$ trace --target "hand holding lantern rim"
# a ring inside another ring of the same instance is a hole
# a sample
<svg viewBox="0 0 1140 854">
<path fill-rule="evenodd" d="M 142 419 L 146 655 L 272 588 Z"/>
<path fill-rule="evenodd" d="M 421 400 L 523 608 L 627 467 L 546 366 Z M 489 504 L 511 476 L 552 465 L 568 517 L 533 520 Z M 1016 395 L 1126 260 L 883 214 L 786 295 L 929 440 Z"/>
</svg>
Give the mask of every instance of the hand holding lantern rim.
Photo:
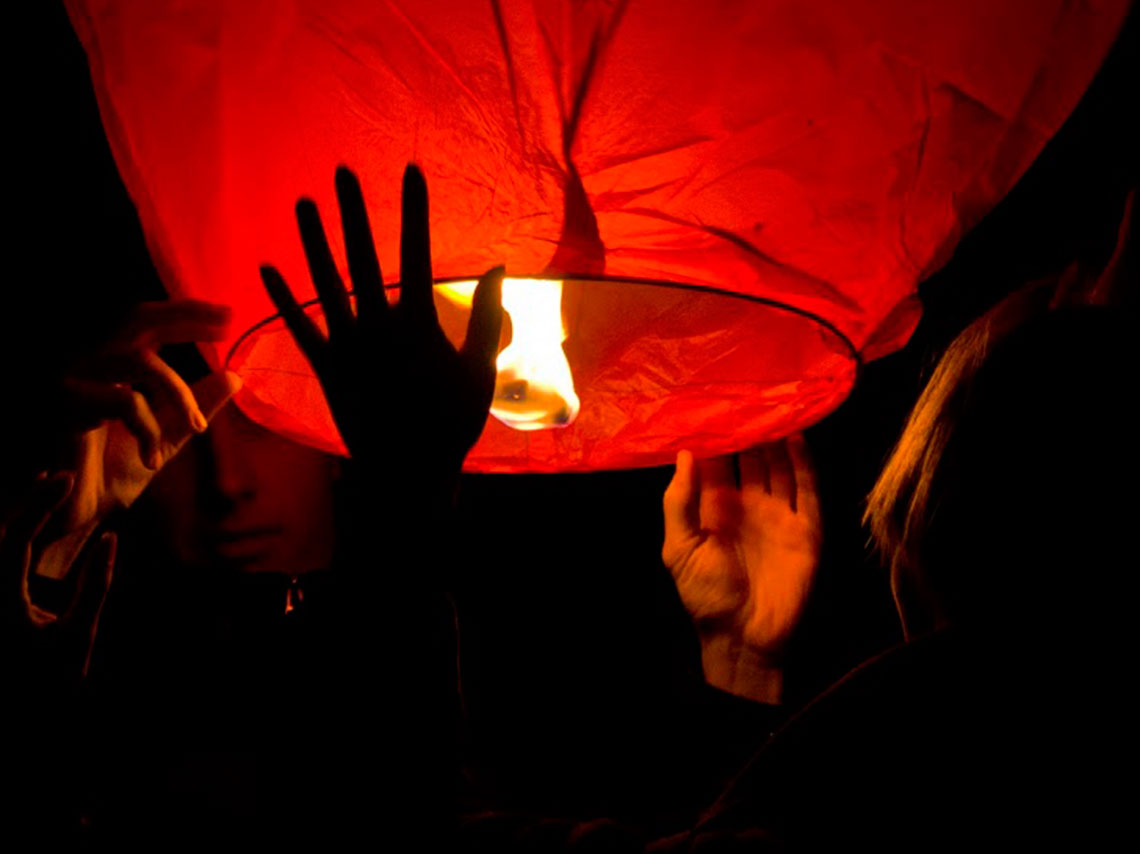
<svg viewBox="0 0 1140 854">
<path fill-rule="evenodd" d="M 60 511 L 52 516 L 37 547 L 36 572 L 58 579 L 66 574 L 92 534 L 115 511 L 130 506 L 140 496 L 160 468 L 178 453 L 191 437 L 204 431 L 210 420 L 241 384 L 236 374 L 220 371 L 189 385 L 157 353 L 163 344 L 222 340 L 229 320 L 229 308 L 197 300 L 182 299 L 139 303 L 132 308 L 124 324 L 97 347 L 81 356 L 58 381 L 49 423 L 45 424 L 54 442 L 47 465 L 73 473 L 73 484 Z"/>
<path fill-rule="evenodd" d="M 403 177 L 400 300 L 393 306 L 388 301 L 359 181 L 347 167 L 338 167 L 335 179 L 349 273 L 355 296 L 355 311 L 331 253 L 316 205 L 304 197 L 296 203 L 296 217 L 309 268 L 328 327 L 327 338 L 296 301 L 288 285 L 274 267 L 266 265 L 259 270 L 266 290 L 320 381 L 335 422 L 352 457 L 375 469 L 398 476 L 402 486 L 426 477 L 432 488 L 451 484 L 484 427 L 494 393 L 495 363 L 502 320 L 501 302 L 502 266 L 486 272 L 478 282 L 464 345 L 456 351 L 440 328 L 433 300 L 427 189 L 419 168 L 409 164 Z"/>
<path fill-rule="evenodd" d="M 782 689 L 782 656 L 787 641 L 801 617 L 818 567 L 822 537 L 822 526 L 814 473 L 803 437 L 797 434 L 782 442 L 757 447 L 738 454 L 739 486 L 731 456 L 694 462 L 691 452 L 683 451 L 678 456 L 675 474 L 663 498 L 665 533 L 662 556 L 674 579 L 683 603 L 694 620 L 700 638 L 706 679 L 714 686 L 762 702 L 779 703 Z"/>
</svg>

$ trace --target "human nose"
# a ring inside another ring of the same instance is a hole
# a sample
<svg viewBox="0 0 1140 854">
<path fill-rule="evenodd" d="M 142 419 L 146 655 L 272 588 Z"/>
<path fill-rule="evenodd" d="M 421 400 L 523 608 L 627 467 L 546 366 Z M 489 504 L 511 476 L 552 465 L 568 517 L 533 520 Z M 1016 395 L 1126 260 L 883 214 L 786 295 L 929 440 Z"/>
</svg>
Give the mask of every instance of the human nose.
<svg viewBox="0 0 1140 854">
<path fill-rule="evenodd" d="M 255 494 L 257 486 L 253 467 L 249 464 L 248 454 L 243 452 L 240 436 L 230 418 L 218 418 L 208 433 L 211 461 L 211 471 L 215 493 L 227 503 L 234 504 L 250 498 Z"/>
</svg>

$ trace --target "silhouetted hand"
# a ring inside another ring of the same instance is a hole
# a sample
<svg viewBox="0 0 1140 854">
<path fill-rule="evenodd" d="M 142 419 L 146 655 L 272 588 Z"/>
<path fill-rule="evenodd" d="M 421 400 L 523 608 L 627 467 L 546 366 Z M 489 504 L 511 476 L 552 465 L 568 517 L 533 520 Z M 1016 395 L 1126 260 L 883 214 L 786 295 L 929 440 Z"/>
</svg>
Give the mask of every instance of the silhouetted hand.
<svg viewBox="0 0 1140 854">
<path fill-rule="evenodd" d="M 822 529 L 813 471 L 802 436 L 796 435 L 784 441 L 752 449 L 737 456 L 740 478 L 737 486 L 732 457 L 720 457 L 695 463 L 690 452 L 679 453 L 675 475 L 664 495 L 665 538 L 661 556 L 674 578 L 682 601 L 694 620 L 701 640 L 706 679 L 717 687 L 764 702 L 778 702 L 781 689 L 781 660 L 786 642 L 800 619 L 818 566 Z"/>
<path fill-rule="evenodd" d="M 451 483 L 484 427 L 494 391 L 495 363 L 501 325 L 501 266 L 484 274 L 477 285 L 464 346 L 457 352 L 440 329 L 433 300 L 426 182 L 418 168 L 409 165 L 403 180 L 401 251 L 401 294 L 395 306 L 388 303 L 359 182 L 348 168 L 337 168 L 336 185 L 349 272 L 355 296 L 355 312 L 334 260 L 315 204 L 306 198 L 297 203 L 296 214 L 307 261 L 328 327 L 327 338 L 298 304 L 276 268 L 264 266 L 260 271 L 267 291 L 320 380 L 337 427 L 352 456 L 379 472 L 394 477 L 401 490 L 411 483 L 430 482 L 434 488 Z"/>
<path fill-rule="evenodd" d="M 207 429 L 208 422 L 240 385 L 236 373 L 212 374 L 190 387 L 156 352 L 162 344 L 217 340 L 223 335 L 230 313 L 225 307 L 194 300 L 143 303 L 136 307 L 126 325 L 94 353 L 89 354 L 63 382 L 60 424 L 53 425 L 65 438 L 59 464 L 73 474 L 74 484 L 63 507 L 44 532 L 45 545 L 37 558 L 38 573 L 61 578 L 94 530 L 114 511 L 131 506 L 161 467 L 175 455 L 192 436 Z"/>
<path fill-rule="evenodd" d="M 337 665 L 348 674 L 341 682 L 342 732 L 353 734 L 353 751 L 365 776 L 383 775 L 385 790 L 398 793 L 387 808 L 393 822 L 409 822 L 428 833 L 446 826 L 452 812 L 447 799 L 455 772 L 449 738 L 457 713 L 450 615 L 441 585 L 446 558 L 439 553 L 451 539 L 435 528 L 450 502 L 464 458 L 484 427 L 494 392 L 495 360 L 501 325 L 501 267 L 484 274 L 477 285 L 465 342 L 457 352 L 439 327 L 433 299 L 426 184 L 419 170 L 410 165 L 404 174 L 400 254 L 401 293 L 397 304 L 388 303 L 359 182 L 347 168 L 337 168 L 336 186 L 349 273 L 355 296 L 355 309 L 333 259 L 316 206 L 305 198 L 296 203 L 296 214 L 310 272 L 327 325 L 327 337 L 298 304 L 276 268 L 260 268 L 266 290 L 319 379 L 340 435 L 364 475 L 351 508 L 362 524 L 366 547 L 343 565 L 338 630 L 344 633 Z M 373 674 L 387 674 L 379 703 Z M 386 571 L 366 571 L 377 557 Z M 374 812 L 374 800 L 351 813 Z M 377 733 L 399 733 L 399 738 L 377 740 Z M 359 796 L 356 783 L 346 803 Z"/>
<path fill-rule="evenodd" d="M 10 680 L 15 669 L 18 687 L 51 685 L 57 689 L 79 681 L 86 673 L 99 616 L 110 583 L 116 548 L 115 534 L 107 533 L 90 549 L 79 571 L 74 600 L 62 614 L 54 614 L 33 603 L 29 595 L 28 579 L 33 563 L 34 543 L 54 513 L 59 512 L 74 488 L 75 478 L 69 474 L 41 475 L 9 518 L 0 523 L 0 581 L 2 588 L 4 651 L 14 659 L 4 676 Z"/>
</svg>

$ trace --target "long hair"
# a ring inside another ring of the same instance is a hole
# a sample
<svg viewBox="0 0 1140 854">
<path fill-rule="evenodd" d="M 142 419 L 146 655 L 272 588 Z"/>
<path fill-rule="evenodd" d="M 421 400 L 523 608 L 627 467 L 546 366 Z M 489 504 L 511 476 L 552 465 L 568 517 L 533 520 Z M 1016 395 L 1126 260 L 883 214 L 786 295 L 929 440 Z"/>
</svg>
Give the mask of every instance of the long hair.
<svg viewBox="0 0 1140 854">
<path fill-rule="evenodd" d="M 1019 618 L 1047 619 L 1084 592 L 1072 577 L 1083 565 L 1117 561 L 1127 540 L 1126 507 L 1135 506 L 1136 464 L 1131 412 L 1136 402 L 1136 365 L 1132 318 L 1126 312 L 1092 307 L 1049 309 L 1052 288 L 1038 284 L 1012 294 L 963 331 L 947 349 L 917 403 L 868 500 L 865 516 L 873 541 L 889 566 L 897 598 L 908 597 L 935 623 L 975 622 L 981 619 L 1020 622 Z"/>
</svg>

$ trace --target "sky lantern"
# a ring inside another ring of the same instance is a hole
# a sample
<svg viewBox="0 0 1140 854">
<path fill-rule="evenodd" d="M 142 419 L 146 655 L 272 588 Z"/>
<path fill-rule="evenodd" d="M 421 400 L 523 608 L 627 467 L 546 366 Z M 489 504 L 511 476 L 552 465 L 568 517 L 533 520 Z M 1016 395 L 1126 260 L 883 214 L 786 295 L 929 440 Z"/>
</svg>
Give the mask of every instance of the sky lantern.
<svg viewBox="0 0 1140 854">
<path fill-rule="evenodd" d="M 398 298 L 399 186 L 405 163 L 417 161 L 428 180 L 437 307 L 445 332 L 460 343 L 476 277 L 505 262 L 504 329 L 493 415 L 466 464 L 472 472 L 576 471 L 664 464 L 686 446 L 702 454 L 730 452 L 801 429 L 831 412 L 849 393 L 861 363 L 902 347 L 919 319 L 916 284 L 946 261 L 962 235 L 1007 192 L 1076 105 L 1124 21 L 1127 0 L 956 0 L 399 0 L 186 0 L 179 3 L 66 0 L 71 19 L 85 47 L 108 139 L 169 292 L 227 303 L 236 312 L 233 336 L 205 354 L 244 376 L 237 404 L 260 424 L 317 447 L 344 452 L 318 383 L 261 289 L 258 265 L 273 262 L 319 319 L 292 213 L 296 198 L 309 195 L 335 224 L 334 169 L 343 162 L 360 175 L 391 299 Z M 329 228 L 333 250 L 344 266 L 340 234 Z"/>
</svg>

